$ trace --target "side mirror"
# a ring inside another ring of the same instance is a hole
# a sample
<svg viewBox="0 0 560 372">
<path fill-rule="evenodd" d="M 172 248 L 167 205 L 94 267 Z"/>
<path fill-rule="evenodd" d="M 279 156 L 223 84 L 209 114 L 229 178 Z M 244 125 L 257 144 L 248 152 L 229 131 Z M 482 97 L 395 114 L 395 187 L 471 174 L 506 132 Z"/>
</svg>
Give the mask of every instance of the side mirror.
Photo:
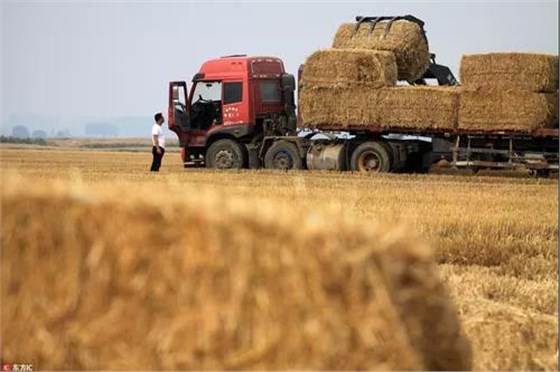
<svg viewBox="0 0 560 372">
<path fill-rule="evenodd" d="M 178 101 L 179 99 L 179 87 L 177 86 L 173 86 L 172 91 L 172 100 L 174 101 Z"/>
<path fill-rule="evenodd" d="M 294 76 L 290 74 L 283 74 L 281 78 L 281 80 L 282 88 L 285 90 L 295 91 L 296 87 L 295 80 Z"/>
</svg>

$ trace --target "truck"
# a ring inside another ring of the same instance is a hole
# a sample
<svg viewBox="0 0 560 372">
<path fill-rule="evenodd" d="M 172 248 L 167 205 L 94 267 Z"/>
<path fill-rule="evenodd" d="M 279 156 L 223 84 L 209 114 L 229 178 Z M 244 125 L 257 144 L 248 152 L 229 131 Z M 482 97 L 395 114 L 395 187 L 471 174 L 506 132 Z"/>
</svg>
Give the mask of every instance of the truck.
<svg viewBox="0 0 560 372">
<path fill-rule="evenodd" d="M 168 126 L 178 137 L 181 150 L 181 157 L 185 167 L 202 167 L 223 169 L 261 168 L 287 170 L 310 169 L 367 172 L 427 172 L 436 160 L 445 159 L 454 167 L 505 169 L 524 168 L 536 175 L 548 175 L 549 171 L 558 170 L 559 128 L 545 128 L 528 131 L 497 130 L 483 131 L 458 129 L 452 130 L 367 126 L 354 127 L 343 123 L 321 127 L 321 130 L 310 129 L 297 113 L 295 95 L 304 65 L 298 70 L 298 78 L 285 71 L 284 64 L 280 58 L 268 56 L 249 56 L 240 54 L 226 56 L 204 62 L 193 78 L 190 90 L 185 81 L 173 81 L 169 82 Z M 411 85 L 426 85 L 431 79 L 437 85 L 459 85 L 448 66 L 436 64 L 435 55 L 431 53 L 431 61 L 425 75 Z M 393 21 L 404 17 L 359 17 L 356 22 Z M 412 16 L 407 16 L 407 20 L 418 23 L 423 28 L 423 22 Z"/>
</svg>

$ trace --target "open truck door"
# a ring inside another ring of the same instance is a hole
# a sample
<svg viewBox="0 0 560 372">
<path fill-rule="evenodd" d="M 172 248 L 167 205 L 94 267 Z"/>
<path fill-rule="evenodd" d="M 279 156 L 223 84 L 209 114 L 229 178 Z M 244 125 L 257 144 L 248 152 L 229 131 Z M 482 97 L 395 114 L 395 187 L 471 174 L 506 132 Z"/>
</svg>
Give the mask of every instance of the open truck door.
<svg viewBox="0 0 560 372">
<path fill-rule="evenodd" d="M 177 134 L 181 149 L 181 157 L 184 163 L 186 162 L 188 157 L 186 149 L 189 141 L 190 121 L 190 101 L 187 92 L 187 86 L 185 81 L 174 81 L 169 83 L 168 120 L 168 128 Z"/>
<path fill-rule="evenodd" d="M 168 128 L 173 131 L 182 139 L 181 132 L 187 132 L 190 128 L 190 122 L 189 118 L 190 104 L 188 98 L 186 81 L 175 81 L 169 83 L 169 94 L 168 117 Z"/>
</svg>

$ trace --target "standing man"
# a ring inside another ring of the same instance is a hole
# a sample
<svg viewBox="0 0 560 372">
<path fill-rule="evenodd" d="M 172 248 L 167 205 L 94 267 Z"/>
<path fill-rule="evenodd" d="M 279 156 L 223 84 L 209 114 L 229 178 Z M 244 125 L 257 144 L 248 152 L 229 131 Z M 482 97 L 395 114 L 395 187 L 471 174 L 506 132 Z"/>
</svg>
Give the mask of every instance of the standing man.
<svg viewBox="0 0 560 372">
<path fill-rule="evenodd" d="M 154 118 L 156 123 L 152 127 L 152 141 L 153 145 L 152 150 L 153 159 L 150 171 L 155 172 L 159 172 L 160 165 L 165 152 L 165 139 L 161 125 L 165 122 L 165 118 L 163 116 L 161 112 L 155 114 Z"/>
</svg>

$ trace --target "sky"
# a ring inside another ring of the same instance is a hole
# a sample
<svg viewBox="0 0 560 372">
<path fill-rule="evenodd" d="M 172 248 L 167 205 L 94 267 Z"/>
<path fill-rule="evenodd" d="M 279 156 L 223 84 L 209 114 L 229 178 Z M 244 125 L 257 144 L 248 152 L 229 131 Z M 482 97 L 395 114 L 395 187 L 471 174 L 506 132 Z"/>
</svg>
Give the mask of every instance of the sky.
<svg viewBox="0 0 560 372">
<path fill-rule="evenodd" d="M 425 21 L 431 52 L 436 53 L 438 63 L 448 65 L 457 76 L 462 55 L 495 51 L 516 51 L 558 54 L 558 1 L 506 2 L 467 1 L 463 2 L 376 1 L 352 2 L 279 2 L 83 1 L 15 1 L 1 0 L 1 117 L 3 125 L 14 115 L 50 116 L 62 121 L 75 117 L 151 116 L 158 111 L 166 112 L 168 82 L 175 79 L 189 82 L 204 60 L 230 54 L 269 55 L 283 58 L 287 71 L 295 75 L 300 64 L 315 50 L 329 48 L 340 23 L 352 21 L 356 15 L 400 15 L 411 14 Z"/>
</svg>

